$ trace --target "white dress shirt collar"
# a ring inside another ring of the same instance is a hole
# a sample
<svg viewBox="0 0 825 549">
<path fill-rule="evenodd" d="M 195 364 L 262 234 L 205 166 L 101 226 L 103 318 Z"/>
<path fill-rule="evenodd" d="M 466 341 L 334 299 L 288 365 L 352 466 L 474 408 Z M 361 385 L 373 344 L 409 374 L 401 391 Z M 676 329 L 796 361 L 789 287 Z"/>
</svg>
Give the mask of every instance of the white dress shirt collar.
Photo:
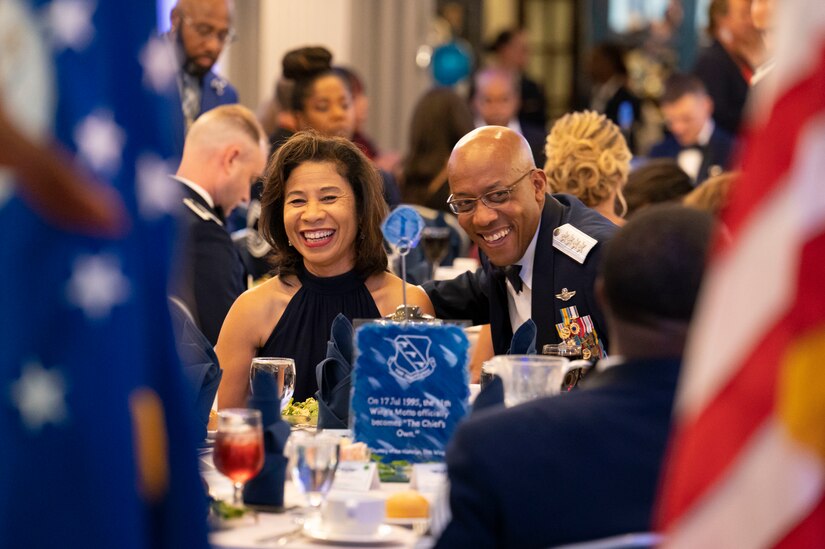
<svg viewBox="0 0 825 549">
<path fill-rule="evenodd" d="M 519 274 L 523 284 L 522 291 L 517 293 L 508 279 L 505 283 L 508 295 L 508 312 L 513 332 L 528 319 L 532 318 L 532 291 L 533 269 L 537 239 L 540 229 L 541 219 L 539 219 L 539 224 L 533 237 L 524 254 L 520 260 L 514 263 L 514 265 L 520 265 L 521 269 Z"/>
<path fill-rule="evenodd" d="M 173 175 L 172 177 L 185 185 L 195 192 L 205 200 L 211 209 L 215 209 L 214 201 L 211 196 L 204 188 L 192 181 L 183 177 L 177 175 Z"/>
</svg>

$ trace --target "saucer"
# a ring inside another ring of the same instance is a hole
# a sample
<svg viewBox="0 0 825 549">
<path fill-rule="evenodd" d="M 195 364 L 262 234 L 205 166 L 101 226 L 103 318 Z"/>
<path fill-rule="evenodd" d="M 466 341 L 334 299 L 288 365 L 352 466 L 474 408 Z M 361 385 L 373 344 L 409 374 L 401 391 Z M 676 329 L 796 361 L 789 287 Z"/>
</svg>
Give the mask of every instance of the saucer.
<svg viewBox="0 0 825 549">
<path fill-rule="evenodd" d="M 430 518 L 385 518 L 385 524 L 400 526 L 412 529 L 417 535 L 424 535 L 429 531 L 430 523 Z"/>
<path fill-rule="evenodd" d="M 316 518 L 309 521 L 304 525 L 304 535 L 314 540 L 350 544 L 379 544 L 403 541 L 403 537 L 404 531 L 392 526 L 385 524 L 381 524 L 375 532 L 368 534 L 348 534 L 328 531 L 324 527 L 320 519 Z"/>
</svg>

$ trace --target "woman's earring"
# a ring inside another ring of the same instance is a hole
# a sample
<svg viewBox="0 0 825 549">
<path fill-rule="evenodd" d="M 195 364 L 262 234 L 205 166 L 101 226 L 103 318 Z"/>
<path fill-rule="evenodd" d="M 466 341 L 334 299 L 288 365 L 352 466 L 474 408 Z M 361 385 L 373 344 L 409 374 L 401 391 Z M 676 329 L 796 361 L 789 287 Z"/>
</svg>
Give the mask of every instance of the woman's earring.
<svg viewBox="0 0 825 549">
<path fill-rule="evenodd" d="M 291 247 L 293 246 L 292 242 L 290 241 L 292 240 L 288 240 L 288 246 Z"/>
</svg>

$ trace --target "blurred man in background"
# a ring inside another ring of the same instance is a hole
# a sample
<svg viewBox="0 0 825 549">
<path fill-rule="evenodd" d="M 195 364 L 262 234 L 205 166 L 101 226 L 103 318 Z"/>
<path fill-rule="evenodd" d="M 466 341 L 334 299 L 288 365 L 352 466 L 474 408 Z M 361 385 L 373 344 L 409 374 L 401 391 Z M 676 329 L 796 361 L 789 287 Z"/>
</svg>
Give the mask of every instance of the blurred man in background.
<svg viewBox="0 0 825 549">
<path fill-rule="evenodd" d="M 714 119 L 717 125 L 735 137 L 739 132 L 744 106 L 747 98 L 750 80 L 755 70 L 764 60 L 764 47 L 759 32 L 754 26 L 750 13 L 751 0 L 711 0 L 709 7 L 709 26 L 708 31 L 712 39 L 712 44 L 700 52 L 692 72 L 702 81 L 715 106 Z"/>
<path fill-rule="evenodd" d="M 525 137 L 533 153 L 534 160 L 537 166 L 543 166 L 545 161 L 544 149 L 546 132 L 543 126 L 537 125 L 528 119 L 521 120 L 518 115 L 521 103 L 518 76 L 515 72 L 500 68 L 487 68 L 477 72 L 474 78 L 472 105 L 476 118 L 475 123 L 476 127 L 491 125 L 506 126 Z"/>
<path fill-rule="evenodd" d="M 517 74 L 519 79 L 520 101 L 519 116 L 520 120 L 527 121 L 538 126 L 544 127 L 547 122 L 547 100 L 542 86 L 527 76 L 526 71 L 529 60 L 530 51 L 526 29 L 514 28 L 500 32 L 487 49 L 493 54 L 495 66 L 513 71 Z"/>
<path fill-rule="evenodd" d="M 184 138 L 192 123 L 204 112 L 219 105 L 239 102 L 237 91 L 229 82 L 216 74 L 213 69 L 225 46 L 233 40 L 235 35 L 232 27 L 231 0 L 179 0 L 171 12 L 171 28 L 167 36 L 173 45 L 178 69 L 178 90 L 181 109 L 175 112 L 175 144 L 179 154 L 182 150 Z"/>
<path fill-rule="evenodd" d="M 683 74 L 675 74 L 670 76 L 665 85 L 665 91 L 661 99 L 661 108 L 670 134 L 652 148 L 650 154 L 652 158 L 674 158 L 682 169 L 698 184 L 729 167 L 734 141 L 733 136 L 713 121 L 714 103 L 707 93 L 701 81 L 695 76 Z"/>
</svg>

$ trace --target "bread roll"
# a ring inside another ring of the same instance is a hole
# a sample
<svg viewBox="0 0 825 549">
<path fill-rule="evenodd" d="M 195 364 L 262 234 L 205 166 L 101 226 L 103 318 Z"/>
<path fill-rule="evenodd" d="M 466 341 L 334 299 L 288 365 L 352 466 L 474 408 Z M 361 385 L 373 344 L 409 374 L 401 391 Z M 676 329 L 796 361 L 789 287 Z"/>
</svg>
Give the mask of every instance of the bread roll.
<svg viewBox="0 0 825 549">
<path fill-rule="evenodd" d="M 393 494 L 386 500 L 386 514 L 387 518 L 405 519 L 418 518 L 427 518 L 429 515 L 429 504 L 426 498 L 414 489 Z"/>
</svg>

